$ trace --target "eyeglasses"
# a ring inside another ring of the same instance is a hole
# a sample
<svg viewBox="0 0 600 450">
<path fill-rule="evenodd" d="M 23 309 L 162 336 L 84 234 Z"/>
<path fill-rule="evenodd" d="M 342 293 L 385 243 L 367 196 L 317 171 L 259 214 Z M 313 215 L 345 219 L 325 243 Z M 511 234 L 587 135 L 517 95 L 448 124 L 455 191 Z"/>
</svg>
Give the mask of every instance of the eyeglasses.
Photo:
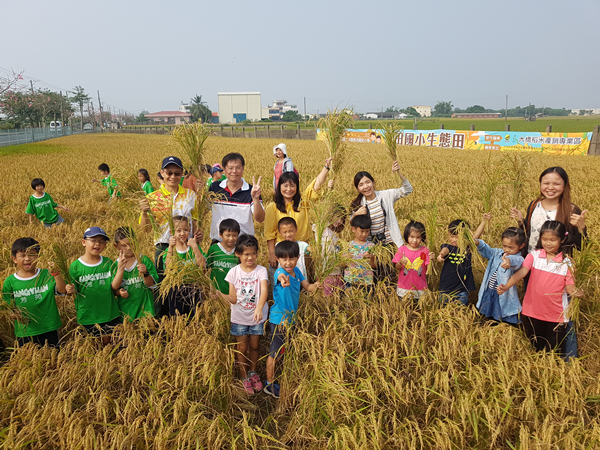
<svg viewBox="0 0 600 450">
<path fill-rule="evenodd" d="M 104 239 L 100 239 L 86 238 L 84 239 L 86 240 L 93 244 L 105 244 L 108 242 Z"/>
</svg>

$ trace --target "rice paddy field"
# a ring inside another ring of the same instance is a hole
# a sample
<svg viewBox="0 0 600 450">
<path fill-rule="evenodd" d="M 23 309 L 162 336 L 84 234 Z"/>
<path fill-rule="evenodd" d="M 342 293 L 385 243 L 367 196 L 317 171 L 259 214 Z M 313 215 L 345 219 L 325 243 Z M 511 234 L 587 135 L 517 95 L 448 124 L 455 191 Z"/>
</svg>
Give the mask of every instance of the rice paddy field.
<svg viewBox="0 0 600 450">
<path fill-rule="evenodd" d="M 278 401 L 261 393 L 248 398 L 237 376 L 227 309 L 207 291 L 203 305 L 190 324 L 182 319 L 145 320 L 117 328 L 114 344 L 102 348 L 96 340 L 78 333 L 72 297 L 56 297 L 63 323 L 61 350 L 27 346 L 6 352 L 0 371 L 0 448 L 13 449 L 434 449 L 600 449 L 600 296 L 597 246 L 574 257 L 581 267 L 576 280 L 586 293 L 578 308 L 579 358 L 567 364 L 555 355 L 535 353 L 521 331 L 504 324 L 496 326 L 481 321 L 473 307 L 440 306 L 434 291 L 416 304 L 400 301 L 392 289 L 379 288 L 372 300 L 324 298 L 321 293 L 301 295 L 297 326 L 277 376 L 283 390 Z M 126 178 L 142 167 L 149 170 L 153 183 L 163 157 L 182 152 L 167 136 L 117 134 L 75 136 L 4 149 L 1 158 L 0 270 L 2 279 L 14 271 L 9 248 L 16 238 L 30 236 L 40 241 L 44 249 L 60 243 L 70 261 L 82 255 L 81 236 L 88 226 L 99 225 L 111 235 L 119 225 L 136 226 L 139 211 L 127 200 L 108 204 L 105 187 L 89 181 L 98 177 L 97 165 L 107 162 L 117 180 Z M 587 157 L 520 154 L 507 159 L 506 154 L 411 147 L 397 149 L 402 170 L 414 187 L 414 192 L 396 203 L 396 214 L 402 229 L 410 218 L 430 225 L 430 248 L 438 249 L 445 238 L 445 225 L 459 217 L 476 227 L 488 204 L 494 217 L 482 239 L 498 247 L 502 230 L 514 224 L 508 216 L 511 205 L 524 209 L 538 192 L 537 177 L 546 167 L 560 165 L 571 175 L 573 202 L 588 211 L 588 228 L 593 242 L 599 237 L 598 159 Z M 367 170 L 375 177 L 378 189 L 395 187 L 398 182 L 390 170 L 392 161 L 383 146 L 355 145 L 349 148 L 341 171 L 336 174 L 335 197 L 348 205 L 356 193 L 351 179 L 358 170 Z M 211 138 L 207 141 L 207 163 L 217 163 L 227 152 L 238 151 L 246 157 L 245 179 L 263 175 L 263 203 L 272 202 L 273 144 L 270 140 Z M 24 213 L 33 178 L 42 177 L 55 201 L 70 208 L 63 225 L 49 230 L 30 222 Z M 322 141 L 289 141 L 288 152 L 300 172 L 301 189 L 321 170 L 328 151 Z M 0 337 L 7 347 L 12 347 L 13 329 L 5 311 L 0 316 Z M 261 224 L 255 230 L 262 247 L 259 264 L 269 265 Z M 138 233 L 144 253 L 153 256 L 151 236 Z M 480 284 L 485 268 L 485 260 L 474 260 L 475 279 Z M 440 265 L 430 274 L 429 285 L 435 292 Z M 109 245 L 104 255 L 116 259 L 116 251 Z M 520 175 L 524 181 L 518 192 L 514 181 Z M 259 372 L 264 380 L 264 359 L 259 362 Z M 208 231 L 209 219 L 201 225 Z"/>
</svg>

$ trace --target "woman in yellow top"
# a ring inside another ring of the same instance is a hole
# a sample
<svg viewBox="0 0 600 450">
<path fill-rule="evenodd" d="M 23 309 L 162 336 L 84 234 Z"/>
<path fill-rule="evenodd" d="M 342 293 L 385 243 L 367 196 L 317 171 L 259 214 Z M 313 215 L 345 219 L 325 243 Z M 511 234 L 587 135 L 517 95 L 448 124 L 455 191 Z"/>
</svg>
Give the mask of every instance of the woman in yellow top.
<svg viewBox="0 0 600 450">
<path fill-rule="evenodd" d="M 299 182 L 298 175 L 293 172 L 286 172 L 281 175 L 277 188 L 274 195 L 274 201 L 266 207 L 265 214 L 264 231 L 268 246 L 269 256 L 269 263 L 271 267 L 277 268 L 277 260 L 275 256 L 275 244 L 283 240 L 283 238 L 278 232 L 278 223 L 281 218 L 286 217 L 291 217 L 296 221 L 298 228 L 296 239 L 299 241 L 308 241 L 310 234 L 310 228 L 308 223 L 310 207 L 309 201 L 318 198 L 318 191 L 325 182 L 330 170 L 330 165 L 332 158 L 325 159 L 325 164 L 319 175 L 308 186 L 301 197 L 299 189 Z"/>
</svg>

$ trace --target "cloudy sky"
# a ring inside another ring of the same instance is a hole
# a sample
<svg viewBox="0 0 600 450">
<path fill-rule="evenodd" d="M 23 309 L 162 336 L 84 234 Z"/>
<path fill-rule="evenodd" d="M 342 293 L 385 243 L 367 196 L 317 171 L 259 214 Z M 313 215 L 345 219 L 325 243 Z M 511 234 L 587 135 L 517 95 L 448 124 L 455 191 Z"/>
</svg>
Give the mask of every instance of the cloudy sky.
<svg viewBox="0 0 600 450">
<path fill-rule="evenodd" d="M 106 0 L 99 2 L 60 0 L 3 1 L 0 9 L 2 18 L 0 68 L 22 71 L 34 80 L 34 87 L 68 90 L 79 84 L 95 96 L 99 89 L 103 103 L 134 113 L 177 109 L 180 103 L 197 94 L 207 101 L 212 110 L 217 110 L 217 92 L 261 91 L 263 107 L 280 98 L 298 105 L 302 113 L 305 96 L 308 113 L 323 112 L 335 105 L 352 105 L 358 112 L 376 111 L 389 106 L 433 105 L 438 101 L 449 101 L 461 108 L 476 104 L 491 108 L 504 108 L 507 93 L 510 107 L 532 104 L 568 108 L 600 108 L 600 91 L 597 87 L 600 65 L 596 52 L 599 39 L 600 0 L 505 0 L 501 2 L 424 0 L 407 2 L 396 0 L 349 1 L 305 0 L 300 2 L 219 0 L 205 1 Z"/>
</svg>

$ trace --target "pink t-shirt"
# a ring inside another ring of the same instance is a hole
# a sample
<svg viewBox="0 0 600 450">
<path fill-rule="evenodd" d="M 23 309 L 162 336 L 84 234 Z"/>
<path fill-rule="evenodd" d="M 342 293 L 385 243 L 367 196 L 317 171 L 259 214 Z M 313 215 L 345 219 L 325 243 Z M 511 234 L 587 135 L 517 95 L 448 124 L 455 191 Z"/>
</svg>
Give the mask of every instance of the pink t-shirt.
<svg viewBox="0 0 600 450">
<path fill-rule="evenodd" d="M 398 287 L 402 289 L 411 290 L 427 290 L 427 282 L 426 277 L 427 267 L 430 263 L 429 251 L 426 247 L 422 246 L 417 250 L 411 250 L 406 245 L 402 245 L 397 251 L 392 261 L 394 263 L 399 263 L 402 258 L 406 257 L 410 262 L 400 270 L 398 278 Z"/>
<path fill-rule="evenodd" d="M 522 314 L 530 317 L 549 322 L 568 322 L 569 318 L 565 315 L 569 302 L 565 286 L 574 284 L 572 273 L 570 269 L 571 261 L 560 253 L 548 263 L 545 250 L 541 249 L 528 254 L 525 259 L 522 267 L 527 267 L 530 271 L 530 277 L 523 302 Z"/>
<path fill-rule="evenodd" d="M 228 271 L 224 280 L 234 285 L 237 297 L 237 303 L 231 305 L 231 322 L 240 325 L 256 325 L 264 322 L 268 316 L 268 305 L 266 301 L 263 307 L 263 319 L 259 322 L 253 322 L 253 316 L 261 295 L 261 280 L 268 280 L 268 273 L 265 267 L 258 265 L 252 272 L 248 273 L 242 270 L 241 266 L 238 265 Z"/>
</svg>

